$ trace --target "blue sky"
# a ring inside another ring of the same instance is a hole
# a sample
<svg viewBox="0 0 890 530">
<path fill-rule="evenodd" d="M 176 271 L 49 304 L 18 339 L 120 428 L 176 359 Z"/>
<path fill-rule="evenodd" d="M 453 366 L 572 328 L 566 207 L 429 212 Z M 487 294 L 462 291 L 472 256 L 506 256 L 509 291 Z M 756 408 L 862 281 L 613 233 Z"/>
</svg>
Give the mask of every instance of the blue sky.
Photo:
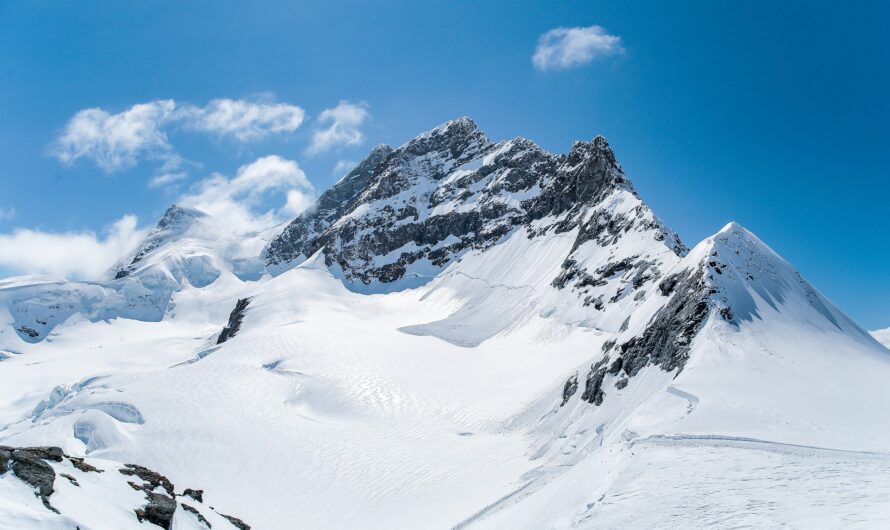
<svg viewBox="0 0 890 530">
<path fill-rule="evenodd" d="M 349 161 L 359 160 L 376 143 L 398 144 L 450 118 L 468 114 L 495 140 L 525 135 L 551 151 L 567 151 L 572 141 L 605 134 L 646 202 L 691 245 L 718 230 L 729 220 L 739 221 L 789 260 L 819 289 L 866 328 L 890 327 L 890 223 L 888 213 L 890 158 L 890 4 L 883 2 L 683 2 L 374 2 L 298 4 L 291 2 L 65 2 L 7 1 L 0 4 L 0 241 L 0 275 L 40 269 L 39 260 L 20 257 L 25 250 L 41 255 L 39 242 L 108 251 L 110 238 L 127 239 L 153 223 L 171 202 L 200 192 L 214 173 L 226 183 L 274 169 L 277 180 L 251 209 L 286 217 L 286 191 L 305 198 L 333 184 Z M 73 157 L 83 140 L 59 146 L 78 111 L 101 108 L 100 122 L 137 105 L 171 100 L 175 111 L 149 129 L 148 142 L 116 159 L 121 144 Z M 602 28 L 586 35 L 588 53 L 535 65 L 532 59 L 542 35 L 557 28 L 591 28 Z M 39 243 L 24 247 L 16 231 Z M 172 175 L 166 184 L 156 182 L 161 174 Z M 232 111 L 243 121 L 231 124 Z"/>
</svg>

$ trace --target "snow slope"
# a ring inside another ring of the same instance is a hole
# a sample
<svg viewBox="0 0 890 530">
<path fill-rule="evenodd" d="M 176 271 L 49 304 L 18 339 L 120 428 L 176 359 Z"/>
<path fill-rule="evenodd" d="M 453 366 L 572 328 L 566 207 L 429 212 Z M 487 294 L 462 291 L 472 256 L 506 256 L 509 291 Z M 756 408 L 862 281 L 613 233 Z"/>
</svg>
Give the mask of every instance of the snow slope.
<svg viewBox="0 0 890 530">
<path fill-rule="evenodd" d="M 203 503 L 202 490 L 184 489 L 177 493 L 173 484 L 164 477 L 144 467 L 122 464 L 100 459 L 83 459 L 65 455 L 57 448 L 10 448 L 0 446 L 0 470 L 5 471 L 0 486 L 0 514 L 4 514 L 3 529 L 80 530 L 110 528 L 122 530 L 144 528 L 143 520 L 158 525 L 167 524 L 174 530 L 197 530 L 211 528 L 242 530 L 247 527 L 240 519 L 220 513 Z M 41 498 L 35 495 L 35 487 L 46 496 Z M 52 489 L 44 489 L 50 483 Z"/>
<path fill-rule="evenodd" d="M 872 336 L 886 347 L 890 348 L 890 327 L 885 329 L 877 330 L 870 332 Z"/>
<path fill-rule="evenodd" d="M 158 322 L 173 309 L 172 296 L 184 288 L 202 289 L 218 282 L 219 287 L 245 280 L 260 280 L 264 269 L 258 254 L 271 236 L 278 230 L 274 227 L 263 233 L 235 234 L 225 231 L 209 216 L 200 211 L 173 205 L 167 210 L 157 226 L 130 256 L 126 256 L 110 271 L 108 280 L 96 282 L 71 282 L 58 278 L 26 277 L 10 278 L 0 281 L 0 321 L 4 324 L 0 332 L 0 348 L 17 343 L 12 336 L 13 332 L 28 343 L 43 340 L 58 326 L 73 316 L 94 321 L 123 318 Z"/>
<path fill-rule="evenodd" d="M 604 139 L 578 143 L 568 155 L 547 154 L 526 140 L 492 143 L 465 118 L 441 126 L 397 149 L 381 147 L 318 202 L 320 207 L 281 230 L 233 240 L 211 236 L 213 220 L 199 212 L 174 210 L 133 256 L 125 257 L 108 282 L 80 284 L 31 278 L 0 283 L 0 445 L 55 445 L 72 455 L 149 466 L 178 484 L 201 485 L 207 506 L 223 506 L 257 528 L 458 528 L 881 527 L 890 519 L 890 423 L 885 381 L 890 380 L 890 353 L 834 307 L 768 246 L 734 222 L 688 251 L 634 192 Z M 128 312 L 133 302 L 109 305 L 127 284 L 164 295 L 150 316 Z M 15 330 L 37 318 L 32 308 L 54 308 L 64 295 L 81 301 L 33 337 Z M 28 526 L 14 503 L 0 503 L 0 522 Z M 238 274 L 237 259 L 249 258 L 249 249 L 261 258 L 243 260 L 269 273 Z M 8 473 L 0 476 L 0 488 L 22 492 Z M 238 319 L 238 331 L 219 342 L 223 327 Z"/>
</svg>

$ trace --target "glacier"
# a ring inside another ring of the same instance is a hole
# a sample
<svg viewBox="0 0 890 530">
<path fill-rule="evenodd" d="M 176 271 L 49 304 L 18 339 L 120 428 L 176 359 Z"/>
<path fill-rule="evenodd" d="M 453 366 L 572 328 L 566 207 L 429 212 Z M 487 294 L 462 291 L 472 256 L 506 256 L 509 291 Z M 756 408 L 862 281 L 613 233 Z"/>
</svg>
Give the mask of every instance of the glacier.
<svg viewBox="0 0 890 530">
<path fill-rule="evenodd" d="M 459 117 L 396 147 L 381 145 L 298 218 L 255 234 L 225 234 L 207 213 L 173 205 L 133 254 L 122 258 L 101 282 L 25 277 L 0 280 L 0 447 L 53 447 L 110 471 L 82 478 L 93 486 L 75 487 L 59 475 L 51 512 L 11 471 L 1 475 L 1 526 L 13 528 L 142 528 L 132 511 L 144 500 L 113 470 L 132 463 L 158 471 L 173 483 L 202 486 L 204 502 L 195 509 L 216 529 L 235 525 L 208 507 L 217 506 L 254 528 L 591 528 L 882 527 L 890 518 L 890 400 L 886 399 L 890 351 L 847 317 L 762 240 L 733 221 L 690 249 L 643 202 L 604 137 L 575 143 L 566 154 L 550 153 L 523 137 L 494 143 L 468 118 Z M 203 523 L 174 496 L 171 528 L 202 528 Z"/>
</svg>

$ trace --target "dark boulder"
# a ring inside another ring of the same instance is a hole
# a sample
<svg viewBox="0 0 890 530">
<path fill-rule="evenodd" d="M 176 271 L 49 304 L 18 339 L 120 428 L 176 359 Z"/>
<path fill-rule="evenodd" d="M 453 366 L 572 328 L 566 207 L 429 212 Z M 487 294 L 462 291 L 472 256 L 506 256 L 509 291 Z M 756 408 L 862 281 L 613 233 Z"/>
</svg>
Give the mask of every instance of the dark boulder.
<svg viewBox="0 0 890 530">
<path fill-rule="evenodd" d="M 176 503 L 174 499 L 169 496 L 160 493 L 146 492 L 148 502 L 143 508 L 135 510 L 137 518 L 140 522 L 149 522 L 166 530 L 170 530 L 172 523 L 174 513 L 176 509 Z"/>
<path fill-rule="evenodd" d="M 17 449 L 12 451 L 9 467 L 15 476 L 36 490 L 36 494 L 47 508 L 57 513 L 57 510 L 50 505 L 49 498 L 54 491 L 55 472 L 52 467 L 41 459 L 37 454 L 25 449 Z"/>
<path fill-rule="evenodd" d="M 164 476 L 156 472 L 142 466 L 131 464 L 125 464 L 125 467 L 119 470 L 121 474 L 129 476 L 136 476 L 145 482 L 144 489 L 149 492 L 160 486 L 171 496 L 175 496 L 173 484 Z"/>
<path fill-rule="evenodd" d="M 238 518 L 219 513 L 220 516 L 226 519 L 234 526 L 240 530 L 251 530 L 251 527 Z"/>
<path fill-rule="evenodd" d="M 184 490 L 182 495 L 190 497 L 195 500 L 199 502 L 203 503 L 203 490 L 196 490 L 188 488 Z"/>
</svg>

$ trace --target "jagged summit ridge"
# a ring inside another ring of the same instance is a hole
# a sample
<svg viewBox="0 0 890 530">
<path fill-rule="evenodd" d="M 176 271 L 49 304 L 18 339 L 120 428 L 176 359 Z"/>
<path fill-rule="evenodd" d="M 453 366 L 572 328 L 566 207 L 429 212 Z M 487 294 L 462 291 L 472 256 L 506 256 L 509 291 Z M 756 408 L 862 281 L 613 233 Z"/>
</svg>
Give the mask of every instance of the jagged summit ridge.
<svg viewBox="0 0 890 530">
<path fill-rule="evenodd" d="M 471 119 L 465 117 L 451 121 L 422 134 L 383 156 L 374 152 L 359 167 L 369 170 L 355 184 L 366 183 L 364 189 L 353 188 L 348 200 L 331 201 L 329 196 L 323 196 L 317 209 L 295 219 L 264 251 L 265 262 L 274 270 L 289 267 L 321 251 L 327 265 L 354 288 L 376 285 L 375 289 L 389 290 L 423 283 L 471 249 L 485 249 L 519 228 L 528 229 L 530 234 L 540 236 L 552 231 L 567 232 L 587 222 L 598 205 L 609 194 L 622 192 L 638 199 L 606 140 L 601 135 L 588 142 L 576 142 L 568 154 L 553 155 L 523 137 L 493 144 Z M 678 250 L 683 248 L 676 236 L 660 224 L 642 203 L 633 215 L 643 220 L 657 241 L 667 240 Z M 331 208 L 332 201 L 342 207 Z"/>
</svg>

